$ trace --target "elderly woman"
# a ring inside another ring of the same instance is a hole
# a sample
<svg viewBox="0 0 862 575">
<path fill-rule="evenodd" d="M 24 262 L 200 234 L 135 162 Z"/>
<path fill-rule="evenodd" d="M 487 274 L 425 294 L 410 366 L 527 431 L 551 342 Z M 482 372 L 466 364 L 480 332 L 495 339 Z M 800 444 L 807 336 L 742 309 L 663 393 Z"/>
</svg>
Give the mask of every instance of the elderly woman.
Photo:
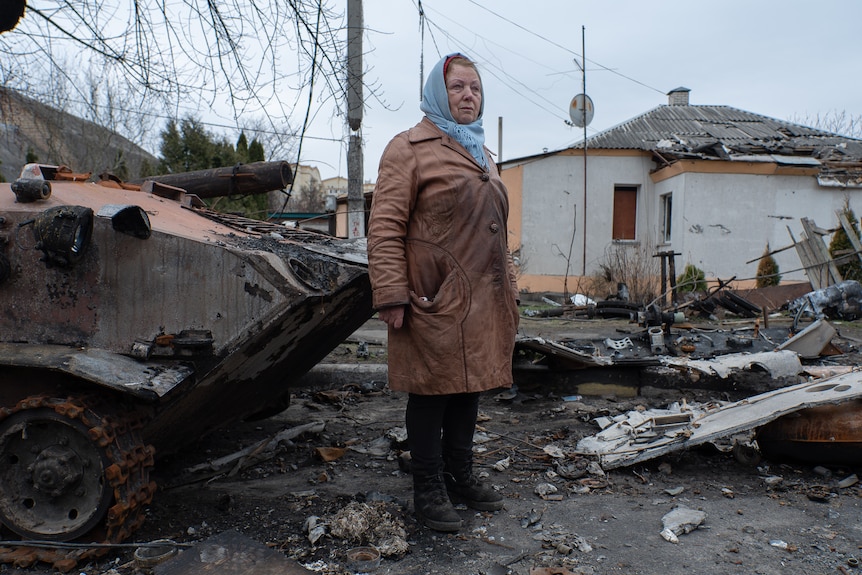
<svg viewBox="0 0 862 575">
<path fill-rule="evenodd" d="M 518 321 L 518 292 L 512 259 L 507 246 L 508 194 L 484 144 L 482 117 L 484 96 L 481 79 L 474 63 L 462 54 L 451 54 L 436 63 L 424 87 L 421 109 L 426 116 L 414 127 L 393 137 L 382 155 L 371 211 L 368 236 L 369 269 L 374 303 L 380 319 L 388 324 L 389 384 L 392 390 L 408 392 L 406 423 L 412 463 L 415 511 L 420 521 L 438 531 L 456 531 L 463 525 L 451 502 L 462 502 L 474 509 L 490 511 L 502 509 L 503 497 L 481 483 L 473 473 L 473 437 L 481 392 L 512 385 L 512 356 Z"/>
</svg>

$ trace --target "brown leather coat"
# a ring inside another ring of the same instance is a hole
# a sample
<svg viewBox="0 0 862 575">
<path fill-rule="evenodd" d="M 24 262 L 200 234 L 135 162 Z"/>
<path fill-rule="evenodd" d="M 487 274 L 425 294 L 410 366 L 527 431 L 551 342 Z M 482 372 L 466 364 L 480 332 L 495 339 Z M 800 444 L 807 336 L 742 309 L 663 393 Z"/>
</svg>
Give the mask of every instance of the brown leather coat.
<svg viewBox="0 0 862 575">
<path fill-rule="evenodd" d="M 413 128 L 396 136 L 388 145 L 381 159 L 368 230 L 368 258 L 375 308 L 407 304 L 403 328 L 388 330 L 389 382 L 391 389 L 426 395 L 483 391 L 512 385 L 512 357 L 518 321 L 518 291 L 511 257 L 507 245 L 508 198 L 495 164 L 489 159 L 490 170 L 486 172 L 459 143 L 445 134 L 426 118 Z"/>
</svg>

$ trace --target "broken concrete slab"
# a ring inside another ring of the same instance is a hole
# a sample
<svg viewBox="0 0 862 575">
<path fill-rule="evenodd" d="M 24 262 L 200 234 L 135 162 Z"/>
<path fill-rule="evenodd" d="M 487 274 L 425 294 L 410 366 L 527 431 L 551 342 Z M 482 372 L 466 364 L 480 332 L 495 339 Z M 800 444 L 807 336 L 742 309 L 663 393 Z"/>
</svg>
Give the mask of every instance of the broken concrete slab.
<svg viewBox="0 0 862 575">
<path fill-rule="evenodd" d="M 578 452 L 585 455 L 597 455 L 603 469 L 610 469 L 630 465 L 676 451 L 680 451 L 711 441 L 754 429 L 783 415 L 818 405 L 839 404 L 862 396 L 862 371 L 854 371 L 827 379 L 808 382 L 770 391 L 735 402 L 712 408 L 693 418 L 691 422 L 656 434 L 650 441 L 643 441 L 644 435 L 650 425 L 650 421 L 640 421 L 635 425 L 617 424 L 622 431 L 627 427 L 639 431 L 630 433 L 624 440 L 618 435 L 603 448 L 602 443 L 592 438 L 584 438 L 578 444 Z"/>
<path fill-rule="evenodd" d="M 674 543 L 679 543 L 678 535 L 689 533 L 699 527 L 706 520 L 706 514 L 703 510 L 698 510 L 679 505 L 665 515 L 662 519 L 663 528 L 660 534 L 666 541 Z"/>
</svg>

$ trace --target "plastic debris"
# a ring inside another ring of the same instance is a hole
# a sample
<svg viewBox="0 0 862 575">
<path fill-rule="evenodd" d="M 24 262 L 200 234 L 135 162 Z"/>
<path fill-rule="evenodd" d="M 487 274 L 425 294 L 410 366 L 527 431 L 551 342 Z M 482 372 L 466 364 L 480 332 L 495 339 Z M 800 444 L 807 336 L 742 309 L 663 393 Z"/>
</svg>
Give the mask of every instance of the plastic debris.
<svg viewBox="0 0 862 575">
<path fill-rule="evenodd" d="M 634 347 L 632 340 L 628 337 L 618 340 L 614 340 L 610 338 L 604 340 L 605 345 L 610 349 L 621 350 Z"/>
<path fill-rule="evenodd" d="M 571 304 L 578 306 L 596 305 L 596 302 L 587 296 L 583 294 L 575 294 L 570 297 Z"/>
<path fill-rule="evenodd" d="M 316 545 L 319 540 L 326 534 L 326 524 L 317 516 L 309 516 L 304 523 L 304 530 L 306 533 L 309 541 L 312 545 Z"/>
<path fill-rule="evenodd" d="M 535 525 L 541 521 L 544 511 L 533 508 L 530 512 L 527 517 L 522 518 L 520 524 L 522 528 L 526 528 Z"/>
<path fill-rule="evenodd" d="M 858 477 L 855 473 L 838 482 L 838 487 L 843 488 L 850 487 L 858 483 Z"/>
</svg>

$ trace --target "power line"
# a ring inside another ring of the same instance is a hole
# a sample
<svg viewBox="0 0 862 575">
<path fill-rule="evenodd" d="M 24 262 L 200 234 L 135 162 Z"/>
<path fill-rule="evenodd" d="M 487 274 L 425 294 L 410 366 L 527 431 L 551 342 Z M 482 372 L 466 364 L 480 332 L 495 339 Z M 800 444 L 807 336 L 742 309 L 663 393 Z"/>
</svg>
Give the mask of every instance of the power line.
<svg viewBox="0 0 862 575">
<path fill-rule="evenodd" d="M 507 18 L 480 4 L 474 0 L 467 0 L 472 4 L 506 22 L 536 37 L 577 57 L 582 57 L 578 53 L 549 39 Z M 585 60 L 599 67 L 603 70 L 610 72 L 637 84 L 664 95 L 665 91 L 659 89 L 648 85 L 640 81 L 623 74 L 611 68 L 605 66 L 593 60 L 584 58 Z"/>
</svg>

